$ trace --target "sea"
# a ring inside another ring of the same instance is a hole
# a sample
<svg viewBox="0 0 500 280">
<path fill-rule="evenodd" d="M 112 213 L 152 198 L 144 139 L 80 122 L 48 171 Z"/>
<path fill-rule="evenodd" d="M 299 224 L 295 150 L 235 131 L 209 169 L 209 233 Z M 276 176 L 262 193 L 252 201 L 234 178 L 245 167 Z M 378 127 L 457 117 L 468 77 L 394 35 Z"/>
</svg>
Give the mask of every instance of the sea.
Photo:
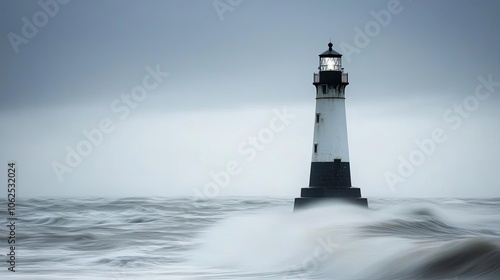
<svg viewBox="0 0 500 280">
<path fill-rule="evenodd" d="M 223 197 L 194 203 L 190 197 L 132 197 L 128 198 L 45 198 L 21 200 L 16 204 L 15 253 L 15 272 L 9 271 L 8 217 L 6 200 L 1 201 L 3 222 L 0 232 L 0 250 L 4 260 L 0 266 L 0 279 L 293 279 L 374 280 L 409 279 L 500 279 L 500 198 L 483 199 L 441 198 L 424 199 L 400 198 L 369 198 L 369 209 L 335 203 L 293 212 L 293 198 L 277 197 Z"/>
</svg>

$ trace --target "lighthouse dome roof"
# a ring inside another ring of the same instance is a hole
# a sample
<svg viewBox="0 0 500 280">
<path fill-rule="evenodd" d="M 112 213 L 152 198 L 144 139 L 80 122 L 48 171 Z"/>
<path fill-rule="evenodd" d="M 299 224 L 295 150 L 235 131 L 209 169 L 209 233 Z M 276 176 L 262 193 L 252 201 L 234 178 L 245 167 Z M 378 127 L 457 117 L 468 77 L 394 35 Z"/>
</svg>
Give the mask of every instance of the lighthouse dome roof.
<svg viewBox="0 0 500 280">
<path fill-rule="evenodd" d="M 329 49 L 318 56 L 323 57 L 341 57 L 342 55 L 333 49 L 333 44 L 330 42 L 328 45 Z"/>
</svg>

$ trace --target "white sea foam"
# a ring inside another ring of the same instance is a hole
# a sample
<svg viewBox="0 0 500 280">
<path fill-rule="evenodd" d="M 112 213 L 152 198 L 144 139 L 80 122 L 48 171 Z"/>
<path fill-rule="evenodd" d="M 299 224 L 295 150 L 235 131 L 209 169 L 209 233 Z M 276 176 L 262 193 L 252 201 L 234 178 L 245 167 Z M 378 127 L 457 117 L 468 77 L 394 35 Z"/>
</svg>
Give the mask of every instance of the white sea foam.
<svg viewBox="0 0 500 280">
<path fill-rule="evenodd" d="M 216 224 L 200 236 L 203 244 L 194 253 L 194 259 L 198 264 L 237 271 L 251 271 L 262 274 L 271 273 L 279 273 L 283 279 L 309 278 L 334 279 L 423 279 L 435 277 L 478 277 L 484 272 L 484 279 L 500 277 L 500 248 L 498 244 L 498 221 L 495 229 L 477 228 L 467 228 L 467 221 L 473 221 L 478 215 L 463 208 L 458 208 L 431 202 L 421 202 L 387 205 L 377 210 L 364 209 L 351 206 L 327 206 L 291 213 L 289 208 L 269 209 L 253 214 L 237 214 Z M 483 259 L 483 263 L 476 262 L 478 258 Z M 474 250 L 474 245 L 478 245 L 480 249 Z M 485 219 L 495 219 L 494 215 Z"/>
</svg>

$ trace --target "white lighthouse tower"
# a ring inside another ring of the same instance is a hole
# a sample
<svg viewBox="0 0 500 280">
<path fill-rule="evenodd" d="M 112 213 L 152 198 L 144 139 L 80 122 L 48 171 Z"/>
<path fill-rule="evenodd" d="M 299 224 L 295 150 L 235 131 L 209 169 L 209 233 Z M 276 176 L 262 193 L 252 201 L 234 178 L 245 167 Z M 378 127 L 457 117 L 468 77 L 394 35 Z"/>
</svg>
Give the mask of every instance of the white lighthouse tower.
<svg viewBox="0 0 500 280">
<path fill-rule="evenodd" d="M 333 200 L 343 200 L 367 206 L 367 200 L 361 197 L 360 189 L 351 187 L 348 143 L 345 106 L 345 89 L 348 84 L 348 75 L 342 67 L 342 55 L 333 49 L 333 45 L 330 41 L 328 50 L 319 55 L 319 72 L 314 74 L 313 84 L 316 89 L 316 106 L 313 143 L 309 187 L 301 189 L 301 197 L 295 199 L 295 208 L 318 201 Z"/>
</svg>

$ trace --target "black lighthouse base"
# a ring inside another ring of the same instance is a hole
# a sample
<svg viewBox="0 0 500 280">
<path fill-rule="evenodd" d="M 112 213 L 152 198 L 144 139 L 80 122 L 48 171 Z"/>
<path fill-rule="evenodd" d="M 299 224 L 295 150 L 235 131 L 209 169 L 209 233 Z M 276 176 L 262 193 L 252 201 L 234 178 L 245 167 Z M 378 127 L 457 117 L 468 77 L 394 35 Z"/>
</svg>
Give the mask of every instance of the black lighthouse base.
<svg viewBox="0 0 500 280">
<path fill-rule="evenodd" d="M 306 188 L 302 188 L 300 198 L 295 198 L 294 206 L 294 210 L 300 209 L 313 204 L 322 203 L 327 203 L 336 202 L 347 203 L 365 207 L 368 207 L 368 202 L 366 198 L 361 198 L 360 188 L 346 187 L 336 187 L 332 188 L 324 187 L 310 187 Z"/>
<path fill-rule="evenodd" d="M 295 199 L 294 210 L 299 209 L 312 204 L 325 202 L 329 203 L 333 202 L 342 202 L 349 203 L 365 207 L 368 207 L 368 203 L 367 199 L 361 197 L 361 192 L 359 188 L 351 187 L 350 169 L 349 162 L 342 162 L 336 159 L 332 162 L 312 162 L 311 166 L 310 181 L 310 187 L 304 188 L 301 189 L 301 197 Z"/>
</svg>

